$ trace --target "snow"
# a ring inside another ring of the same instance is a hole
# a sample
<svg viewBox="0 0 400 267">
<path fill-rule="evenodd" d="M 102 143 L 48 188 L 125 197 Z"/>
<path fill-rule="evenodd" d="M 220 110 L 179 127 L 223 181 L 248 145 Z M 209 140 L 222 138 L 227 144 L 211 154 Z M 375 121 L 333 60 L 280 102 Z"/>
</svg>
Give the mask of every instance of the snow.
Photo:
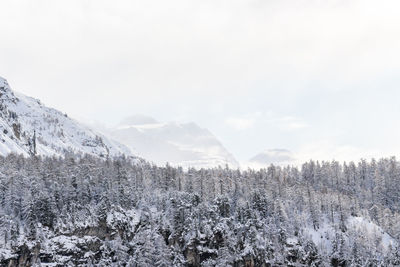
<svg viewBox="0 0 400 267">
<path fill-rule="evenodd" d="M 94 252 L 90 251 L 88 253 L 87 251 L 84 255 L 84 258 L 90 258 L 94 256 L 96 254 Z"/>
<path fill-rule="evenodd" d="M 107 219 L 106 217 L 107 225 L 112 228 L 113 228 L 117 225 L 123 225 L 121 224 L 128 225 L 132 230 L 140 221 L 140 214 L 138 211 L 132 210 L 126 211 L 126 212 L 122 210 L 118 211 L 115 210 L 107 214 Z"/>
<path fill-rule="evenodd" d="M 114 128 L 109 130 L 110 136 L 114 139 L 125 145 L 142 157 L 153 162 L 158 165 L 165 165 L 167 162 L 174 166 L 190 167 L 201 168 L 223 166 L 227 164 L 231 167 L 236 168 L 239 166 L 235 159 L 223 146 L 212 133 L 207 130 L 200 127 L 194 123 L 181 123 L 175 122 L 161 123 L 151 118 L 145 117 L 145 119 L 137 120 L 125 120 L 126 122 Z M 139 124 L 142 120 L 143 124 Z"/>
<path fill-rule="evenodd" d="M 63 251 L 67 253 L 73 253 L 81 250 L 76 246 L 80 244 L 85 244 L 89 243 L 94 242 L 99 239 L 97 237 L 89 236 L 85 236 L 81 238 L 79 238 L 75 236 L 69 236 L 62 235 L 54 237 L 50 241 L 50 242 L 57 246 Z"/>
<path fill-rule="evenodd" d="M 118 167 L 102 160 L 92 160 L 88 174 L 87 168 L 79 168 L 83 162 L 62 161 L 54 158 L 31 160 L 20 160 L 15 164 L 15 155 L 2 159 L 5 164 L 0 164 L 0 190 L 4 200 L 0 212 L 2 220 L 0 233 L 9 235 L 0 238 L 0 254 L 4 259 L 0 263 L 10 263 L 16 257 L 12 253 L 26 256 L 27 248 L 36 254 L 40 251 L 41 261 L 56 262 L 61 266 L 92 264 L 97 266 L 130 265 L 147 266 L 166 260 L 165 266 L 179 266 L 194 265 L 223 266 L 240 265 L 253 262 L 254 266 L 261 266 L 266 263 L 275 266 L 329 266 L 338 262 L 344 265 L 394 266 L 398 257 L 398 240 L 391 237 L 398 237 L 399 214 L 387 208 L 382 214 L 370 213 L 370 199 L 360 197 L 359 207 L 353 208 L 357 194 L 350 197 L 348 192 L 315 189 L 308 185 L 307 168 L 301 176 L 296 168 L 277 171 L 278 179 L 266 179 L 266 187 L 276 190 L 276 180 L 282 180 L 281 196 L 267 190 L 261 192 L 259 180 L 262 172 L 238 172 L 237 182 L 242 193 L 237 194 L 237 188 L 228 185 L 232 176 L 232 169 L 212 169 L 189 173 L 175 168 L 184 186 L 179 189 L 174 185 L 166 189 L 160 170 L 166 170 L 146 164 L 138 168 L 123 160 Z M 382 171 L 394 187 L 397 183 L 397 176 L 386 175 L 394 172 L 390 164 Z M 126 177 L 136 177 L 145 173 L 148 182 L 132 179 L 111 179 L 120 176 L 122 169 Z M 379 201 L 385 188 L 375 187 L 376 208 L 383 208 Z M 354 171 L 355 180 L 362 182 L 363 167 L 360 163 Z M 222 193 L 212 192 L 219 182 L 227 187 Z M 331 180 L 320 179 L 322 187 L 331 185 Z M 205 176 L 210 178 L 201 183 L 192 183 L 197 179 Z M 321 174 L 331 169 L 331 165 L 322 165 Z M 42 166 L 40 176 L 32 166 Z M 393 159 L 397 174 L 400 164 Z M 291 181 L 281 177 L 293 177 Z M 398 210 L 398 202 L 392 208 Z M 377 219 L 371 221 L 369 215 Z M 363 184 L 361 188 L 370 188 Z M 328 202 L 331 208 L 325 208 Z M 322 200 L 320 206 L 317 200 Z"/>
<path fill-rule="evenodd" d="M 373 243 L 373 240 L 379 239 L 383 248 L 386 253 L 390 247 L 397 247 L 397 241 L 393 238 L 380 227 L 373 222 L 369 221 L 362 217 L 349 217 L 347 227 L 357 232 L 361 233 L 364 237 L 368 239 L 371 244 Z"/>
<path fill-rule="evenodd" d="M 346 220 L 346 225 L 347 231 L 343 235 L 345 240 L 348 244 L 355 241 L 354 239 L 359 237 L 365 240 L 367 244 L 374 244 L 374 240 L 381 240 L 379 245 L 378 245 L 377 249 L 383 249 L 384 252 L 388 252 L 391 247 L 397 247 L 397 241 L 393 238 L 380 227 L 374 223 L 362 217 L 351 216 Z M 335 233 L 341 230 L 337 229 L 335 230 L 333 226 L 325 220 L 320 225 L 320 227 L 316 230 L 311 227 L 304 228 L 305 237 L 306 236 L 322 251 L 329 253 L 332 251 L 333 243 L 335 239 Z"/>
<path fill-rule="evenodd" d="M 5 84 L 6 82 L 4 78 L 0 77 L 0 87 L 5 87 Z"/>
<path fill-rule="evenodd" d="M 85 153 L 102 157 L 123 155 L 134 156 L 130 149 L 108 138 L 101 134 L 95 132 L 59 111 L 45 106 L 38 100 L 12 91 L 5 79 L 0 78 L 0 103 L 3 107 L 0 111 L 0 155 L 6 155 L 12 152 L 25 155 L 29 155 L 29 149 L 28 142 L 33 136 L 34 131 L 36 131 L 36 150 L 38 155 L 50 155 L 63 156 L 66 152 Z M 20 124 L 20 136 L 16 135 L 15 128 Z"/>
<path fill-rule="evenodd" d="M 293 246 L 297 244 L 298 244 L 298 239 L 295 237 L 289 237 L 291 238 L 287 238 L 286 242 L 288 245 L 292 245 Z"/>
<path fill-rule="evenodd" d="M 315 230 L 314 228 L 310 227 L 308 227 L 304 229 L 306 236 L 308 236 L 313 242 L 321 251 L 325 251 L 329 253 L 332 251 L 332 241 L 334 240 L 335 236 L 335 230 L 325 219 L 325 221 L 321 223 L 319 228 Z"/>
<path fill-rule="evenodd" d="M 6 155 L 12 152 L 29 156 L 31 149 L 28 144 L 36 130 L 36 151 L 38 155 L 49 156 L 63 156 L 66 152 L 79 153 L 85 153 L 102 157 L 126 155 L 131 156 L 138 155 L 159 165 L 165 165 L 167 162 L 174 166 L 191 167 L 199 168 L 223 166 L 228 165 L 234 168 L 239 166 L 236 160 L 210 132 L 193 123 L 179 123 L 175 122 L 161 123 L 147 116 L 142 115 L 127 119 L 124 123 L 111 131 L 111 138 L 107 138 L 107 133 L 101 134 L 92 130 L 61 112 L 43 105 L 39 100 L 12 91 L 5 79 L 0 79 L 0 88 L 1 92 L 0 104 L 6 108 L 0 111 L 0 155 Z M 20 136 L 17 136 L 16 129 L 20 124 Z"/>
<path fill-rule="evenodd" d="M 0 260 L 3 259 L 7 259 L 15 257 L 16 255 L 12 253 L 9 249 L 4 248 L 0 248 Z M 1 78 L 0 76 L 0 80 L 1 82 Z"/>
</svg>

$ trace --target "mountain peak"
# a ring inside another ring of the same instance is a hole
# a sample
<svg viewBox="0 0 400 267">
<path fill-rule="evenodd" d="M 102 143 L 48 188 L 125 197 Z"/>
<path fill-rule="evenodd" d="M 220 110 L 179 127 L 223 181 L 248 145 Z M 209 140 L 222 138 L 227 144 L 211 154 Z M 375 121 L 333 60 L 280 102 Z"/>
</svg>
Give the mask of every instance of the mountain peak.
<svg viewBox="0 0 400 267">
<path fill-rule="evenodd" d="M 111 136 L 116 140 L 129 147 L 140 156 L 153 162 L 159 165 L 163 165 L 167 162 L 177 166 L 202 168 L 203 167 L 212 167 L 229 165 L 236 168 L 238 164 L 233 155 L 228 152 L 214 135 L 209 131 L 192 122 L 186 123 L 175 122 L 161 123 L 150 117 L 142 115 L 137 115 L 127 119 L 119 126 L 111 131 Z"/>
</svg>

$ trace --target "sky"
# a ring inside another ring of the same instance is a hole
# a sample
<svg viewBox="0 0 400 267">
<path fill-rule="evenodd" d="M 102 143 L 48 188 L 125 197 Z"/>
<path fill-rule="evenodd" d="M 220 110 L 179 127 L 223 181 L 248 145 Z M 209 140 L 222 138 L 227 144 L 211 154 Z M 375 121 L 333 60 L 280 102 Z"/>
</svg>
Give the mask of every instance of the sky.
<svg viewBox="0 0 400 267">
<path fill-rule="evenodd" d="M 292 151 L 298 160 L 356 160 L 364 158 L 399 155 L 400 147 L 400 17 L 398 13 L 400 2 L 392 0 L 211 0 L 194 1 L 188 0 L 148 0 L 144 1 L 118 0 L 109 1 L 101 0 L 1 0 L 0 5 L 0 76 L 6 78 L 14 90 L 40 99 L 47 105 L 63 111 L 72 117 L 86 121 L 96 121 L 111 126 L 132 114 L 147 114 L 161 121 L 193 121 L 214 133 L 228 150 L 240 161 L 245 161 L 264 150 L 278 148 Z"/>
</svg>

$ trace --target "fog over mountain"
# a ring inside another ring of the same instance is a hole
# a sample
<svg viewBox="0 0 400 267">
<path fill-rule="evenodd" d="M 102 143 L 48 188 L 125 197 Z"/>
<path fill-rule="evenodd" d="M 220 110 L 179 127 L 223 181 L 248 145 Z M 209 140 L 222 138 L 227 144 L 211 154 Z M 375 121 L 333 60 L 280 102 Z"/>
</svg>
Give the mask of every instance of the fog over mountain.
<svg viewBox="0 0 400 267">
<path fill-rule="evenodd" d="M 281 166 L 284 165 L 290 165 L 295 164 L 296 159 L 294 155 L 291 151 L 284 149 L 270 149 L 262 152 L 256 155 L 249 160 L 247 164 L 252 167 L 257 168 L 267 167 L 272 164 Z"/>
<path fill-rule="evenodd" d="M 159 165 L 165 165 L 167 162 L 175 166 L 192 167 L 213 167 L 229 165 L 231 167 L 236 168 L 240 166 L 232 154 L 227 151 L 219 140 L 208 130 L 200 127 L 194 123 L 169 122 L 165 123 L 158 122 L 154 119 L 148 116 L 140 115 L 136 115 L 125 119 L 117 126 L 106 131 L 114 139 L 130 148 L 138 155 L 146 159 Z"/>
<path fill-rule="evenodd" d="M 168 162 L 173 165 L 187 167 L 214 167 L 228 165 L 235 168 L 239 166 L 238 162 L 223 146 L 211 132 L 198 126 L 194 123 L 180 123 L 176 122 L 160 123 L 148 116 L 142 115 L 136 115 L 126 118 L 116 127 L 112 129 L 104 130 L 104 134 L 95 131 L 73 119 L 61 112 L 43 105 L 39 100 L 13 92 L 5 79 L 0 78 L 0 113 L 0 128 L 1 132 L 0 147 L 0 154 L 5 156 L 12 152 L 27 155 L 39 155 L 48 156 L 55 155 L 62 156 L 68 153 L 87 153 L 106 158 L 121 155 L 129 156 L 138 155 L 159 165 L 164 165 Z"/>
</svg>

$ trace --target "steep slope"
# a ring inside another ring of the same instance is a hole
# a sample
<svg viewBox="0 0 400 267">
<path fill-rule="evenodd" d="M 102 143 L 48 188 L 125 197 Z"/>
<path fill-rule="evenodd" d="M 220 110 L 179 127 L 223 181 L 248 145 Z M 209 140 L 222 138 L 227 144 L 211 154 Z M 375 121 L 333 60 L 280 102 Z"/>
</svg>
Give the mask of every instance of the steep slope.
<svg viewBox="0 0 400 267">
<path fill-rule="evenodd" d="M 0 77 L 0 155 L 5 155 L 12 152 L 28 155 L 32 154 L 45 155 L 63 155 L 68 152 L 79 153 L 86 153 L 102 157 L 115 156 L 122 154 L 131 155 L 130 150 L 114 141 L 110 140 L 80 124 L 66 115 L 54 109 L 44 106 L 39 100 L 13 92 L 9 86 L 6 80 Z"/>
<path fill-rule="evenodd" d="M 224 166 L 227 164 L 232 167 L 238 167 L 238 163 L 235 159 L 223 146 L 216 138 L 215 136 L 206 129 L 203 129 L 194 123 L 179 123 L 175 122 L 165 123 L 160 123 L 149 117 L 138 115 L 125 120 L 117 127 L 110 131 L 112 138 L 129 147 L 139 155 L 159 165 L 163 165 L 167 162 L 173 165 L 177 165 L 185 167 L 194 167 L 198 168 L 207 167 Z"/>
</svg>

